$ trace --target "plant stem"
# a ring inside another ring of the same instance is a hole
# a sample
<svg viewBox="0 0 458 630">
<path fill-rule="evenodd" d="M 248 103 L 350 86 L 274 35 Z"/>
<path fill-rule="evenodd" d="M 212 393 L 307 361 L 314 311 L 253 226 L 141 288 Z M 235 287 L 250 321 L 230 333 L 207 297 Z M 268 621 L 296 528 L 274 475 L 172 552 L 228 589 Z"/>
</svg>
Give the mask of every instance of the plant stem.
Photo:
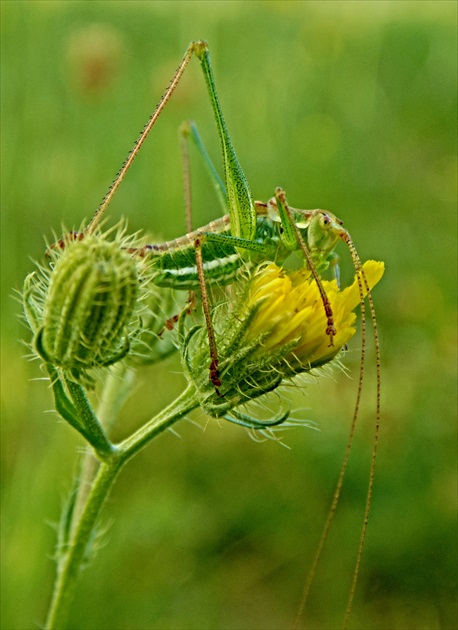
<svg viewBox="0 0 458 630">
<path fill-rule="evenodd" d="M 91 445 L 96 449 L 99 456 L 104 458 L 109 457 L 113 450 L 113 446 L 107 437 L 87 398 L 84 388 L 79 384 L 67 378 L 65 382 L 83 425 L 89 434 Z"/>
<path fill-rule="evenodd" d="M 45 627 L 46 629 L 64 628 L 69 607 L 72 602 L 80 569 L 85 557 L 87 546 L 95 527 L 99 513 L 111 487 L 122 465 L 118 460 L 108 463 L 101 464 L 97 477 L 94 481 L 92 489 L 78 525 L 75 530 L 68 550 L 59 563 L 53 595 Z"/>
<path fill-rule="evenodd" d="M 185 391 L 173 402 L 156 416 L 140 428 L 133 434 L 118 445 L 123 457 L 126 461 L 132 457 L 150 442 L 154 438 L 165 430 L 175 422 L 200 405 L 197 396 L 194 386 L 189 384 Z"/>
<path fill-rule="evenodd" d="M 189 385 L 185 391 L 170 405 L 119 445 L 109 458 L 101 463 L 84 508 L 79 519 L 74 525 L 71 539 L 67 551 L 60 557 L 54 591 L 45 627 L 48 630 L 54 630 L 58 628 L 64 628 L 69 609 L 73 599 L 80 570 L 87 557 L 88 546 L 94 534 L 100 512 L 112 486 L 117 476 L 124 465 L 153 439 L 189 412 L 198 406 L 198 400 L 194 387 Z"/>
<path fill-rule="evenodd" d="M 134 370 L 121 362 L 112 367 L 106 378 L 98 407 L 96 413 L 99 423 L 107 435 L 118 418 L 120 409 L 130 393 L 134 384 Z M 78 523 L 87 501 L 88 495 L 100 464 L 100 460 L 88 445 L 83 455 L 78 476 L 77 496 L 75 501 L 74 514 L 72 520 L 72 531 Z"/>
</svg>

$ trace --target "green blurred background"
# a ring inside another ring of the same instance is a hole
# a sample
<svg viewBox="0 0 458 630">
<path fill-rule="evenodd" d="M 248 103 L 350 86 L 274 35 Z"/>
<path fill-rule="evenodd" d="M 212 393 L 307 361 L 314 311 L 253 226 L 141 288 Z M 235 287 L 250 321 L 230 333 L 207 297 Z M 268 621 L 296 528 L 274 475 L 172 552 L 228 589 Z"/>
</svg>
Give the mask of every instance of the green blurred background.
<svg viewBox="0 0 458 630">
<path fill-rule="evenodd" d="M 18 339 L 29 337 L 17 317 L 20 308 L 11 296 L 44 250 L 44 239 L 91 216 L 171 76 L 189 40 L 203 37 L 209 42 L 222 103 L 235 146 L 256 198 L 267 200 L 277 185 L 284 186 L 293 206 L 329 208 L 345 221 L 362 257 L 386 260 L 387 274 L 375 293 L 383 356 L 383 419 L 371 520 L 351 624 L 355 628 L 456 628 L 456 397 L 455 393 L 456 189 L 456 2 L 8 2 L 2 1 L 2 296 L 3 530 L 2 629 L 33 629 L 44 621 L 53 578 L 54 524 L 73 475 L 80 441 L 71 429 L 46 412 L 53 404 L 37 362 L 27 362 Z M 83 574 L 69 627 L 76 629 L 277 629 L 290 627 L 336 481 L 351 417 L 356 381 L 337 373 L 302 392 L 290 392 L 293 406 L 319 425 L 320 432 L 301 428 L 284 436 L 289 450 L 274 442 L 256 444 L 243 429 L 194 414 L 204 433 L 188 422 L 177 426 L 181 439 L 167 433 L 140 454 L 121 474 L 104 512 L 105 546 Z M 195 119 L 216 161 L 220 160 L 218 141 L 198 63 L 194 61 L 111 206 L 110 217 L 128 216 L 131 225 L 170 239 L 183 233 L 183 199 L 177 129 L 183 118 Z M 340 628 L 361 526 L 372 444 L 374 371 L 369 376 L 362 418 L 335 523 L 311 596 L 304 628 Z M 128 408 L 118 433 L 120 438 L 181 392 L 183 381 L 176 358 L 147 372 Z M 193 163 L 195 226 L 219 216 L 218 204 L 199 163 Z M 358 364 L 358 342 L 355 338 L 345 361 L 355 376 Z M 352 275 L 348 255 L 342 250 L 345 277 Z"/>
</svg>

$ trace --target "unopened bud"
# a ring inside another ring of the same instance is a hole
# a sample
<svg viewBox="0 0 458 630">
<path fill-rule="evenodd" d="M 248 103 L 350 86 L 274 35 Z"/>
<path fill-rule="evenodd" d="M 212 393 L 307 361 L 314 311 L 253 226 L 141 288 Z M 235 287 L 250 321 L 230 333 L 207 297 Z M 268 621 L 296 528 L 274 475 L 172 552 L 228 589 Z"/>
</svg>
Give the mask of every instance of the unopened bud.
<svg viewBox="0 0 458 630">
<path fill-rule="evenodd" d="M 58 258 L 54 268 L 49 275 L 49 284 L 44 302 L 42 324 L 36 335 L 35 343 L 38 353 L 48 362 L 70 374 L 77 381 L 92 368 L 111 365 L 124 357 L 129 350 L 129 328 L 139 292 L 139 281 L 136 263 L 131 255 L 122 249 L 118 240 L 110 242 L 100 235 L 87 236 L 81 241 L 69 242 Z"/>
</svg>

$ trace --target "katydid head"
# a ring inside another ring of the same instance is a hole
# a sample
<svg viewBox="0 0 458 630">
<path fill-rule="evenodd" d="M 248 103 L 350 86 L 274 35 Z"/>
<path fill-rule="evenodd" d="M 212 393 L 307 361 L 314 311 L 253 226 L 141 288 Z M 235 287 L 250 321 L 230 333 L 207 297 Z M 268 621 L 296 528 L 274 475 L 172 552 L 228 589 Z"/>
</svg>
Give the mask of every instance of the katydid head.
<svg viewBox="0 0 458 630">
<path fill-rule="evenodd" d="M 348 234 L 343 226 L 343 222 L 330 212 L 326 210 L 317 209 L 311 210 L 306 210 L 294 208 L 289 206 L 288 208 L 290 219 L 299 231 L 310 253 L 313 253 L 314 258 L 318 252 L 320 260 L 326 259 L 333 250 L 340 239 L 346 241 Z M 279 188 L 275 195 L 277 196 L 272 198 L 265 204 L 269 218 L 274 223 L 281 224 L 283 233 L 289 220 L 285 221 L 281 207 L 285 205 L 286 199 L 282 202 L 279 194 L 283 192 Z M 297 236 L 294 236 L 291 240 L 290 247 L 294 248 L 298 245 Z M 260 211 L 258 207 L 258 215 Z"/>
<path fill-rule="evenodd" d="M 303 211 L 309 214 L 309 219 L 307 227 L 307 241 L 310 251 L 314 251 L 318 250 L 324 253 L 330 253 L 334 248 L 338 241 L 344 237 L 347 233 L 343 227 L 343 222 L 330 212 L 323 210 Z"/>
</svg>

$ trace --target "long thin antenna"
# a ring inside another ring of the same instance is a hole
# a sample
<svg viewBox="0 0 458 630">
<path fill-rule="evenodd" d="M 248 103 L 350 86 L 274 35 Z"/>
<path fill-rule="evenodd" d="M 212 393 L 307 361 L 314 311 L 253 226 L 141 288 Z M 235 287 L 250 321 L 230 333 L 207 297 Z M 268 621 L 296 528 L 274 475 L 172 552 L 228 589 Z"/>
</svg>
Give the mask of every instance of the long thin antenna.
<svg viewBox="0 0 458 630">
<path fill-rule="evenodd" d="M 362 278 L 367 292 L 367 297 L 369 305 L 374 336 L 374 340 L 376 364 L 376 417 L 374 438 L 369 480 L 363 524 L 350 593 L 347 604 L 344 621 L 344 630 L 348 628 L 349 621 L 356 587 L 362 555 L 366 538 L 370 510 L 374 484 L 375 470 L 380 430 L 381 408 L 381 363 L 380 344 L 376 319 L 375 309 L 367 279 L 354 246 L 349 236 L 346 240 L 350 250 L 353 260 L 359 264 Z"/>
<path fill-rule="evenodd" d="M 91 234 L 98 226 L 111 200 L 139 151 L 142 145 L 178 84 L 194 52 L 196 44 L 195 42 L 191 42 L 186 51 L 168 87 L 142 131 L 105 195 L 91 220 L 87 226 L 85 232 Z"/>
<path fill-rule="evenodd" d="M 366 335 L 365 312 L 364 295 L 360 271 L 361 269 L 361 264 L 358 257 L 355 259 L 352 253 L 357 252 L 349 246 L 357 276 L 360 297 L 361 319 L 361 351 L 360 366 L 357 395 L 355 405 L 349 436 L 347 444 L 331 506 L 318 544 L 304 589 L 297 614 L 293 623 L 292 630 L 297 630 L 303 613 L 322 553 L 327 538 L 333 521 L 338 503 L 352 445 L 361 402 L 362 390 L 364 376 L 366 349 Z"/>
</svg>

